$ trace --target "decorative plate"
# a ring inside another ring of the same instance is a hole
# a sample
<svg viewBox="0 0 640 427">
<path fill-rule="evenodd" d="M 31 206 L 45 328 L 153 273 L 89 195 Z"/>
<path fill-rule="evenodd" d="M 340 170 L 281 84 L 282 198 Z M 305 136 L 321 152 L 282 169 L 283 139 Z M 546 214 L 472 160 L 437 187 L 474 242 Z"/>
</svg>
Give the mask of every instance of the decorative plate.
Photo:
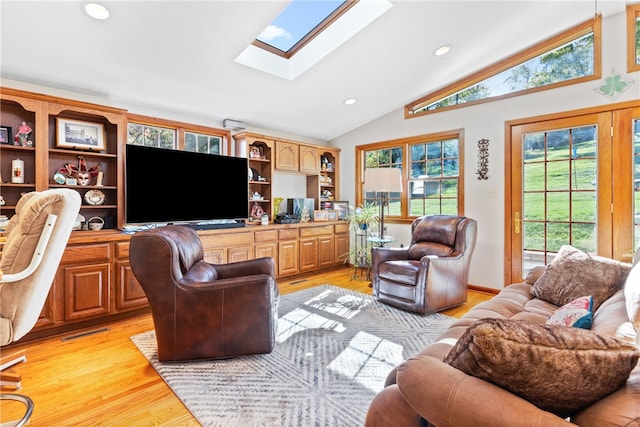
<svg viewBox="0 0 640 427">
<path fill-rule="evenodd" d="M 98 190 L 90 190 L 85 193 L 84 200 L 90 205 L 101 205 L 104 203 L 105 199 L 105 195 L 102 191 Z"/>
<path fill-rule="evenodd" d="M 251 167 L 249 167 L 248 170 L 248 178 L 250 181 L 253 180 L 253 172 Z"/>
</svg>

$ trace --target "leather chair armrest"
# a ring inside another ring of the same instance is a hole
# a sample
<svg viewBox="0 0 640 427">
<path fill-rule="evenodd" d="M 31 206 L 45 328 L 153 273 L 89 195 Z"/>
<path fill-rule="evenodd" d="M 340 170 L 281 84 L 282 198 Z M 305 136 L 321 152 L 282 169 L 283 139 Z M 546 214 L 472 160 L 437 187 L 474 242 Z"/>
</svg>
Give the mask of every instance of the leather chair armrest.
<svg viewBox="0 0 640 427">
<path fill-rule="evenodd" d="M 377 271 L 377 266 L 381 263 L 386 261 L 395 260 L 404 260 L 408 259 L 408 248 L 400 248 L 378 247 L 372 247 L 372 263 L 373 271 Z"/>
<path fill-rule="evenodd" d="M 467 374 L 431 356 L 422 355 L 411 358 L 399 366 L 397 376 L 397 386 L 408 403 L 418 414 L 431 423 L 440 427 L 472 425 L 478 427 L 539 427 L 543 426 L 556 427 L 566 427 L 574 425 L 551 413 L 544 411 L 527 401 L 493 384 Z"/>
<path fill-rule="evenodd" d="M 273 259 L 269 257 L 255 259 L 225 264 L 217 264 L 214 266 L 218 273 L 218 278 L 223 279 L 237 277 L 242 277 L 252 275 L 264 274 L 275 278 L 275 267 Z"/>
</svg>

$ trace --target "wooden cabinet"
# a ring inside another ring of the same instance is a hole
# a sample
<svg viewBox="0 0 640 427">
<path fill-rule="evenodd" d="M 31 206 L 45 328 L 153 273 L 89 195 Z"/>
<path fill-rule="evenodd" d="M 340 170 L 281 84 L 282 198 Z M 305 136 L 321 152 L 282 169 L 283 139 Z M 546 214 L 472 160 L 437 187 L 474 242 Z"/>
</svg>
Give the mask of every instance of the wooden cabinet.
<svg viewBox="0 0 640 427">
<path fill-rule="evenodd" d="M 204 232 L 200 233 L 202 243 L 205 254 L 205 261 L 215 264 L 221 264 L 242 261 L 254 258 L 253 251 L 253 231 L 249 228 L 235 229 L 237 231 L 227 232 L 222 231 L 214 232 Z"/>
<path fill-rule="evenodd" d="M 300 145 L 299 148 L 299 171 L 304 173 L 313 174 L 318 174 L 320 170 L 320 166 L 319 149 L 314 146 Z"/>
<path fill-rule="evenodd" d="M 275 156 L 275 169 L 282 170 L 299 172 L 299 145 L 293 142 L 288 142 L 279 140 L 275 140 L 275 147 L 276 151 Z"/>
<path fill-rule="evenodd" d="M 131 269 L 129 259 L 129 241 L 124 242 L 115 242 L 116 253 L 115 272 L 116 276 L 115 289 L 115 307 L 117 311 L 124 311 L 146 307 L 149 304 L 143 289 L 135 277 Z"/>
<path fill-rule="evenodd" d="M 64 302 L 62 318 L 63 321 L 71 321 L 84 320 L 109 314 L 112 309 L 111 298 L 111 266 L 112 254 L 111 243 L 106 243 L 68 245 L 62 257 L 58 270 L 56 280 L 63 283 L 57 287 L 62 289 Z"/>
<path fill-rule="evenodd" d="M 31 128 L 26 146 L 0 144 L 0 176 L 2 180 L 2 194 L 6 204 L 1 208 L 4 215 L 11 216 L 15 211 L 15 206 L 22 192 L 39 191 L 59 187 L 69 187 L 78 191 L 83 201 L 80 212 L 87 221 L 94 216 L 104 220 L 106 229 L 122 227 L 124 221 L 121 159 L 118 157 L 120 141 L 126 140 L 126 111 L 119 109 L 0 87 L 0 112 L 3 127 L 11 128 L 12 133 L 16 132 L 23 122 Z M 76 147 L 60 143 L 69 123 L 80 123 L 103 131 L 104 148 L 91 149 L 91 145 L 79 143 Z M 76 171 L 68 172 L 74 169 L 78 169 L 81 161 L 88 169 L 95 168 L 101 172 L 102 181 L 99 186 L 95 176 L 85 185 L 79 185 L 83 180 L 77 180 Z M 24 161 L 24 183 L 11 183 L 12 163 L 16 158 Z M 84 199 L 88 191 L 105 196 L 101 202 L 92 204 Z M 55 175 L 60 169 L 63 173 Z"/>
<path fill-rule="evenodd" d="M 268 138 L 253 134 L 243 133 L 234 135 L 236 156 L 248 158 L 249 176 L 249 187 L 248 191 L 249 207 L 248 217 L 252 220 L 259 222 L 263 214 L 267 214 L 270 220 L 273 218 L 272 190 L 274 141 Z"/>
<path fill-rule="evenodd" d="M 299 261 L 300 271 L 304 272 L 317 269 L 318 267 L 318 238 L 305 238 L 299 240 Z"/>
</svg>

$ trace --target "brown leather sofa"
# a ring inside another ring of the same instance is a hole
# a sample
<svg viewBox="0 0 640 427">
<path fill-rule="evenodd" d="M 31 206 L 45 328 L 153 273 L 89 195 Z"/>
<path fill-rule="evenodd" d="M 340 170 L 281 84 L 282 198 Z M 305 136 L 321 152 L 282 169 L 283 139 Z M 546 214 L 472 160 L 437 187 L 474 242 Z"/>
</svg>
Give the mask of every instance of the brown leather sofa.
<svg viewBox="0 0 640 427">
<path fill-rule="evenodd" d="M 435 341 L 418 354 L 402 363 L 389 374 L 385 386 L 374 398 L 370 405 L 366 419 L 365 427 L 390 426 L 400 427 L 433 425 L 439 427 L 517 427 L 536 426 L 540 427 L 578 425 L 583 427 L 622 426 L 640 426 L 640 363 L 636 366 L 623 387 L 578 412 L 566 420 L 535 406 L 528 401 L 492 383 L 470 375 L 449 365 L 443 361 L 468 327 L 478 320 L 487 318 L 523 320 L 540 324 L 545 322 L 558 306 L 533 296 L 531 290 L 538 276 L 530 275 L 525 282 L 508 286 L 490 300 L 480 304 L 454 323 Z M 640 346 L 640 279 L 638 279 L 603 302 L 595 312 L 591 329 L 597 333 L 615 337 Z M 640 277 L 640 266 L 637 262 L 629 277 L 636 271 L 634 278 Z M 635 286 L 634 297 L 628 290 L 628 286 Z"/>
<path fill-rule="evenodd" d="M 462 304 L 467 300 L 468 275 L 469 267 L 476 241 L 477 225 L 475 219 L 451 215 L 430 215 L 414 219 L 411 228 L 411 244 L 404 248 L 376 247 L 372 249 L 372 294 L 378 300 L 402 309 L 423 314 L 439 311 Z"/>
<path fill-rule="evenodd" d="M 132 236 L 130 246 L 130 260 L 132 271 L 146 293 L 152 313 L 158 347 L 158 357 L 160 361 L 171 361 L 230 357 L 244 355 L 268 353 L 273 350 L 275 343 L 279 294 L 275 278 L 274 262 L 272 258 L 262 258 L 227 264 L 214 265 L 204 261 L 203 247 L 198 235 L 194 230 L 185 226 L 171 225 L 140 232 Z"/>
</svg>

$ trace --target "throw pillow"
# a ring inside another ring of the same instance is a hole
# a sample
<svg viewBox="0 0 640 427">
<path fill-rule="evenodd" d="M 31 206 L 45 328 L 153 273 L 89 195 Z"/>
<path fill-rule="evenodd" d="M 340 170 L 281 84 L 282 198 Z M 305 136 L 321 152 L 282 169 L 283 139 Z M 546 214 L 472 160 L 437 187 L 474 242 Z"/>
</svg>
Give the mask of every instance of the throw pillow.
<svg viewBox="0 0 640 427">
<path fill-rule="evenodd" d="M 638 335 L 637 336 L 640 344 L 640 262 L 637 262 L 628 275 L 624 287 L 624 292 L 627 311 L 629 319 Z"/>
<path fill-rule="evenodd" d="M 598 256 L 593 256 L 571 246 L 566 245 L 561 247 L 553 261 L 546 266 L 545 272 L 537 279 L 530 292 L 535 296 L 558 306 L 562 306 L 581 296 L 588 295 L 593 295 L 593 311 L 595 312 L 602 303 L 616 292 L 621 289 L 632 265 L 615 260 Z"/>
<path fill-rule="evenodd" d="M 482 319 L 475 322 L 468 328 L 445 358 L 444 362 L 468 374 L 493 383 L 527 400 L 540 408 L 565 418 L 592 404 L 623 386 L 640 357 L 640 351 L 633 345 L 613 337 L 601 335 L 589 330 L 555 325 L 547 325 L 518 320 L 500 319 Z"/>
<path fill-rule="evenodd" d="M 592 305 L 593 307 L 593 298 L 590 296 L 583 296 L 561 307 L 552 314 L 546 322 L 549 325 L 560 325 L 569 326 L 586 329 L 591 329 L 593 318 Z"/>
</svg>

